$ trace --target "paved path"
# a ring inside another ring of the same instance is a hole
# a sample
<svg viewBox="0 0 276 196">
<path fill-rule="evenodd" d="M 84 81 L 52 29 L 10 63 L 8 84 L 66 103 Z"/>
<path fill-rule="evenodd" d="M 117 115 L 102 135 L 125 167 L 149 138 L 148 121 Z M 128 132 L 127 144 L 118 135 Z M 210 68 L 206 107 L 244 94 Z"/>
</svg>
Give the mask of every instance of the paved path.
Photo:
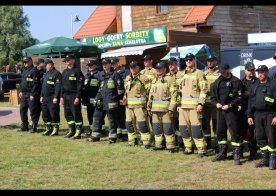
<svg viewBox="0 0 276 196">
<path fill-rule="evenodd" d="M 0 107 L 0 126 L 10 125 L 11 124 L 21 122 L 19 110 L 19 108 L 13 107 Z"/>
</svg>

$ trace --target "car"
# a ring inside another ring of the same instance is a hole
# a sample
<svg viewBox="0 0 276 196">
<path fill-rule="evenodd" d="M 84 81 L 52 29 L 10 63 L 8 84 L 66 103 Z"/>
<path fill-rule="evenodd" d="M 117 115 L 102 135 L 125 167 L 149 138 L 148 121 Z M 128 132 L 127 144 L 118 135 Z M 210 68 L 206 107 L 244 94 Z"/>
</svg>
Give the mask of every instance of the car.
<svg viewBox="0 0 276 196">
<path fill-rule="evenodd" d="M 3 85 L 3 80 L 0 76 L 0 99 L 3 99 L 4 98 L 3 87 L 2 89 Z"/>
<path fill-rule="evenodd" d="M 21 83 L 21 74 L 13 73 L 14 72 L 9 72 L 7 73 L 0 73 L 0 76 L 3 82 L 2 89 L 2 93 L 3 91 L 2 95 L 3 94 L 8 92 L 13 89 L 17 89 L 19 84 Z"/>
</svg>

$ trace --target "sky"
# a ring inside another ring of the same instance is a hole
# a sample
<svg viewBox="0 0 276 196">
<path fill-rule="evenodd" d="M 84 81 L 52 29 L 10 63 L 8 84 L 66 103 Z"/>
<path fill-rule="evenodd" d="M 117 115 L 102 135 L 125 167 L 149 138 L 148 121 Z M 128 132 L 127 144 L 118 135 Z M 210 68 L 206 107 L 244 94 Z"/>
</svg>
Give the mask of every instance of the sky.
<svg viewBox="0 0 276 196">
<path fill-rule="evenodd" d="M 73 24 L 73 35 L 75 34 L 93 12 L 97 6 L 23 6 L 24 13 L 28 18 L 31 26 L 27 29 L 31 32 L 33 38 L 37 39 L 41 42 L 54 37 L 58 36 L 62 36 L 72 38 L 71 33 L 71 24 Z M 71 16 L 75 16 L 77 15 L 79 16 L 80 22 L 71 22 Z"/>
</svg>

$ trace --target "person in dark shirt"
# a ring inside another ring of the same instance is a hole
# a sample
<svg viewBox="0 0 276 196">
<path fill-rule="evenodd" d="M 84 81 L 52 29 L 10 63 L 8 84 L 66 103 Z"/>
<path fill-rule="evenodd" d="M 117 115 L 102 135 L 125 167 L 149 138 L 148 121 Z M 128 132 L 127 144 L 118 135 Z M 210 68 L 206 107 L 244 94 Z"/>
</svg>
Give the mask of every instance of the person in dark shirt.
<svg viewBox="0 0 276 196">
<path fill-rule="evenodd" d="M 67 121 L 69 125 L 69 131 L 66 135 L 65 138 L 79 139 L 81 138 L 83 122 L 83 119 L 81 111 L 81 102 L 82 92 L 84 81 L 84 76 L 79 68 L 76 67 L 75 60 L 75 55 L 71 54 L 70 54 L 66 56 L 66 58 L 62 61 L 64 61 L 67 67 L 62 73 L 62 79 L 61 98 L 60 100 L 61 104 L 64 104 L 64 114 Z"/>
<path fill-rule="evenodd" d="M 219 71 L 221 75 L 214 83 L 212 90 L 211 97 L 211 102 L 216 106 L 217 110 L 217 136 L 219 148 L 219 154 L 211 160 L 214 162 L 224 160 L 227 158 L 227 130 L 229 129 L 231 137 L 232 142 L 231 143 L 233 147 L 234 165 L 241 165 L 240 158 L 240 150 L 242 141 L 242 137 L 240 128 L 238 124 L 239 120 L 239 114 L 238 107 L 241 103 L 242 99 L 242 84 L 241 80 L 231 74 L 229 64 L 219 65 Z"/>
<path fill-rule="evenodd" d="M 59 131 L 60 119 L 60 108 L 59 103 L 60 99 L 61 83 L 61 73 L 55 69 L 53 61 L 50 59 L 45 59 L 46 68 L 47 72 L 45 73 L 44 78 L 42 85 L 42 88 L 40 101 L 42 104 L 42 117 L 46 127 L 46 131 L 42 134 L 45 136 L 48 135 L 53 136 L 57 136 Z"/>
<path fill-rule="evenodd" d="M 126 124 L 125 118 L 126 120 L 125 112 L 126 114 L 126 108 L 122 101 L 123 101 L 123 95 L 121 95 L 119 99 L 120 99 L 120 103 L 118 109 L 120 114 L 118 117 L 118 122 L 117 135 L 118 139 L 120 139 L 123 141 L 128 141 L 128 132 L 126 128 Z M 125 82 L 126 76 L 130 74 L 130 70 L 123 68 L 122 67 L 120 63 L 119 58 L 115 57 L 116 58 L 112 58 L 111 61 L 112 67 L 113 67 L 115 72 L 119 73 L 124 82 Z"/>
<path fill-rule="evenodd" d="M 39 103 L 40 92 L 39 90 L 40 82 L 40 78 L 38 70 L 33 66 L 32 58 L 27 56 L 23 58 L 24 67 L 25 67 L 24 71 L 23 71 L 21 80 L 19 98 L 21 99 L 20 104 L 20 114 L 22 123 L 21 126 L 21 131 L 28 131 L 29 129 L 29 125 L 27 113 L 28 109 L 30 110 L 31 120 L 32 120 L 31 124 L 32 124 L 30 131 L 31 133 L 37 132 L 37 126 L 39 118 L 40 113 L 39 112 L 40 108 Z"/>
<path fill-rule="evenodd" d="M 93 121 L 92 141 L 95 142 L 100 140 L 100 135 L 99 124 L 103 116 L 107 114 L 109 123 L 109 144 L 112 144 L 116 142 L 117 138 L 118 109 L 120 97 L 124 95 L 124 84 L 123 80 L 120 75 L 120 74 L 114 71 L 111 66 L 111 61 L 108 57 L 102 60 L 103 70 L 100 74 L 100 81 L 101 83 L 100 88 L 96 96 L 96 101 L 97 101 L 96 105 L 97 109 L 96 109 L 94 114 Z"/>
<path fill-rule="evenodd" d="M 247 116 L 246 112 L 248 103 L 249 93 L 253 84 L 255 84 L 258 80 L 258 79 L 255 75 L 255 66 L 252 62 L 248 62 L 245 66 L 245 71 L 244 69 L 245 76 L 242 80 L 243 86 L 243 98 L 240 111 L 241 118 L 240 116 L 241 122 L 241 129 L 243 136 L 243 144 L 248 143 L 248 147 L 250 152 L 250 156 L 248 157 L 248 161 L 252 161 L 257 158 L 256 157 L 257 152 L 257 148 L 254 131 L 255 130 L 255 126 L 253 125 L 249 125 L 247 122 Z M 242 145 L 241 152 L 241 157 L 243 157 L 243 151 L 244 145 Z"/>
<path fill-rule="evenodd" d="M 261 160 L 255 165 L 257 168 L 262 167 L 269 166 L 270 171 L 276 169 L 275 155 L 276 157 L 276 81 L 269 78 L 268 73 L 269 71 L 267 65 L 261 65 L 255 70 L 258 72 L 258 76 L 259 80 L 252 86 L 250 93 L 248 104 L 248 112 L 247 110 L 248 124 L 251 125 L 255 125 L 255 130 L 257 143 L 261 150 Z"/>
<path fill-rule="evenodd" d="M 87 116 L 90 127 L 90 131 L 87 133 L 86 134 L 87 137 L 90 137 L 92 133 L 93 116 L 94 114 L 96 102 L 95 98 L 97 93 L 99 89 L 100 84 L 99 79 L 99 73 L 100 73 L 97 69 L 97 62 L 94 60 L 90 60 L 87 65 L 88 72 L 87 73 L 85 76 L 84 88 L 83 93 L 83 104 L 86 105 L 87 109 Z"/>
</svg>

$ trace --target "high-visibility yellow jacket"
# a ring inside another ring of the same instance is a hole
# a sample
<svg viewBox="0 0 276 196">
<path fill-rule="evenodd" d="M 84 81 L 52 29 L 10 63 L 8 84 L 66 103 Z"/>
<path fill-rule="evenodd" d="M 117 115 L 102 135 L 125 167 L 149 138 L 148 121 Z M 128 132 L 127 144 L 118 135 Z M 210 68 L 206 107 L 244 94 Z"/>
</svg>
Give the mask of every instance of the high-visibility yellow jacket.
<svg viewBox="0 0 276 196">
<path fill-rule="evenodd" d="M 175 80 L 170 77 L 166 75 L 157 78 L 152 81 L 149 97 L 148 105 L 151 107 L 151 111 L 156 111 L 163 112 L 174 111 L 176 106 L 176 100 L 177 90 L 176 85 L 174 81 Z"/>
<path fill-rule="evenodd" d="M 199 104 L 204 105 L 208 88 L 207 87 L 207 81 L 202 71 L 198 69 L 194 68 L 190 69 L 185 68 L 187 69 L 183 71 L 182 78 L 181 82 L 179 86 L 179 91 L 181 99 L 181 102 L 180 107 L 183 108 L 194 108 Z"/>
<path fill-rule="evenodd" d="M 157 77 L 157 73 L 155 68 L 149 68 L 145 67 L 145 69 L 141 70 L 140 73 L 145 76 L 149 79 L 149 82 L 146 86 L 146 88 L 150 89 L 151 82 Z"/>
<path fill-rule="evenodd" d="M 178 71 L 173 74 L 169 73 L 171 72 L 167 73 L 167 77 L 168 76 L 174 80 L 175 84 L 177 89 L 179 89 L 179 86 L 181 82 L 183 72 L 182 71 Z M 178 95 L 176 99 L 177 105 L 179 104 L 181 100 L 180 101 Z"/>
<path fill-rule="evenodd" d="M 215 69 L 207 69 L 204 73 L 205 76 L 207 80 L 208 91 L 207 92 L 206 101 L 205 105 L 211 105 L 211 90 L 215 81 L 220 75 L 220 74 L 217 69 L 213 68 Z"/>
<path fill-rule="evenodd" d="M 131 74 L 126 77 L 125 84 L 125 94 L 126 104 L 128 108 L 137 108 L 146 107 L 147 99 L 147 97 L 149 90 L 147 87 L 148 82 L 149 84 L 149 80 L 146 76 L 142 75 L 139 73 L 137 76 L 133 77 L 132 74 Z"/>
</svg>

